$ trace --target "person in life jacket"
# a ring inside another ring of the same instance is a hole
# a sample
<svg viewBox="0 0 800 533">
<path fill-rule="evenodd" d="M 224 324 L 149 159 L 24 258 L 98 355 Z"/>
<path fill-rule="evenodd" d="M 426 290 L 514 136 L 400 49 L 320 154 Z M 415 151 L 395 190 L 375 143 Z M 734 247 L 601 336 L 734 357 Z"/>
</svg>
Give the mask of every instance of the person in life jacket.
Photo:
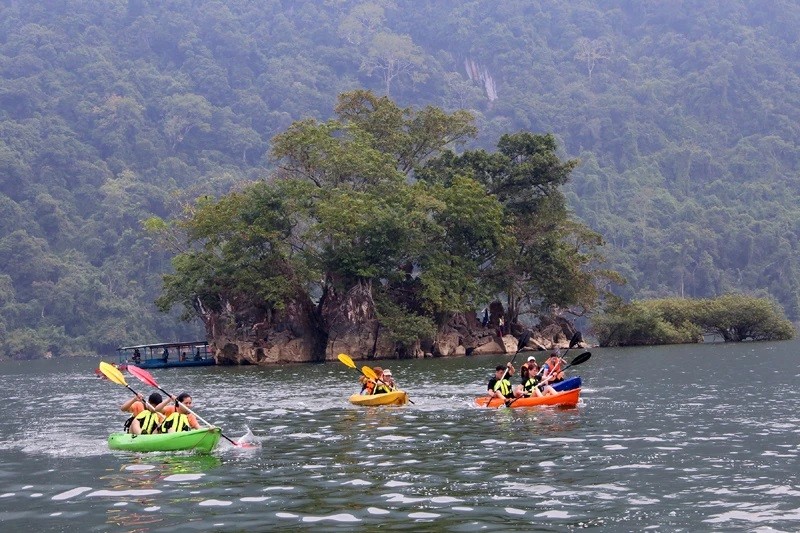
<svg viewBox="0 0 800 533">
<path fill-rule="evenodd" d="M 161 433 L 167 433 L 186 431 L 193 429 L 198 429 L 201 427 L 194 414 L 189 413 L 192 406 L 192 398 L 188 393 L 184 392 L 175 397 L 171 397 L 175 402 L 174 406 L 166 406 L 163 411 L 166 418 L 161 426 Z"/>
<path fill-rule="evenodd" d="M 514 394 L 515 397 L 528 397 L 533 396 L 540 397 L 545 395 L 552 394 L 556 392 L 551 386 L 545 384 L 541 384 L 540 368 L 532 355 L 523 366 L 521 372 L 523 381 L 522 384 L 515 387 Z"/>
<path fill-rule="evenodd" d="M 541 382 L 546 383 L 554 383 L 564 380 L 564 374 L 562 369 L 565 364 L 565 360 L 561 359 L 558 352 L 554 350 L 542 366 L 540 371 L 541 377 Z"/>
<path fill-rule="evenodd" d="M 362 384 L 362 388 L 360 394 L 365 395 L 369 395 L 373 394 L 377 383 L 375 380 L 370 380 L 367 376 L 363 375 L 359 378 L 359 382 Z M 383 372 L 383 368 L 377 366 L 372 369 L 375 373 L 379 378 Z"/>
<path fill-rule="evenodd" d="M 512 364 L 509 362 L 507 366 L 499 365 L 496 367 L 495 374 L 489 381 L 487 387 L 489 397 L 496 397 L 504 400 L 507 398 L 513 398 L 514 394 L 509 377 L 514 374 L 515 370 Z"/>
<path fill-rule="evenodd" d="M 170 400 L 162 401 L 162 397 L 159 393 L 155 392 L 148 397 L 147 403 L 141 395 L 137 395 L 124 403 L 121 407 L 122 412 L 130 412 L 131 416 L 125 423 L 124 427 L 127 432 L 136 435 L 154 433 L 164 419 L 160 412 Z"/>
<path fill-rule="evenodd" d="M 395 385 L 392 374 L 390 369 L 384 369 L 378 376 L 378 380 L 374 388 L 373 393 L 374 394 L 388 393 L 393 391 L 395 389 Z"/>
</svg>

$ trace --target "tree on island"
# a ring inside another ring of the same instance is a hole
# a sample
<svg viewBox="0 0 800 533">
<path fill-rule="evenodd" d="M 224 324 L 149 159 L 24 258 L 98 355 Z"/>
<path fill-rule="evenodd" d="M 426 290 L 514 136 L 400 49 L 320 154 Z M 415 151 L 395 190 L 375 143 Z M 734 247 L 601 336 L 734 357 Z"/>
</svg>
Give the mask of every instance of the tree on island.
<svg viewBox="0 0 800 533">
<path fill-rule="evenodd" d="M 420 109 L 401 108 L 389 99 L 363 90 L 340 95 L 334 120 L 299 120 L 273 139 L 272 155 L 279 165 L 273 175 L 215 201 L 204 197 L 177 221 L 150 220 L 149 227 L 163 231 L 183 230 L 182 251 L 174 259 L 175 272 L 164 277 L 164 292 L 156 303 L 163 311 L 182 304 L 185 318 L 200 317 L 218 348 L 228 347 L 222 359 L 256 362 L 333 359 L 342 350 L 357 357 L 418 354 L 420 341 L 432 341 L 459 317 L 474 316 L 477 308 L 503 295 L 507 303 L 506 323 L 516 322 L 521 314 L 555 307 L 593 308 L 602 292 L 598 286 L 614 275 L 598 269 L 600 237 L 570 218 L 559 189 L 577 162 L 558 159 L 554 137 L 523 132 L 500 137 L 498 152 L 470 151 L 458 155 L 447 149 L 476 134 L 472 116 L 466 111 L 448 113 L 431 106 Z"/>
</svg>

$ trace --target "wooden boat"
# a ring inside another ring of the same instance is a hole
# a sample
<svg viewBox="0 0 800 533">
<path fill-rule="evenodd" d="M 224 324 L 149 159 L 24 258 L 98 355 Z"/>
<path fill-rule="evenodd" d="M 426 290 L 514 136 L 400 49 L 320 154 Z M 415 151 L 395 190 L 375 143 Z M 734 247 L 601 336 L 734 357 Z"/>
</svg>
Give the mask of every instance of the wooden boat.
<svg viewBox="0 0 800 533">
<path fill-rule="evenodd" d="M 219 442 L 221 434 L 221 428 L 204 428 L 188 431 L 147 435 L 135 435 L 128 433 L 112 433 L 108 439 L 109 449 L 139 452 L 168 451 L 194 451 L 207 453 L 213 450 Z"/>
<path fill-rule="evenodd" d="M 404 405 L 409 402 L 407 392 L 398 390 L 393 392 L 370 395 L 353 394 L 349 399 L 352 404 L 362 406 L 375 406 L 398 405 Z"/>
<path fill-rule="evenodd" d="M 573 407 L 578 404 L 581 388 L 577 388 L 569 390 L 558 392 L 556 394 L 539 397 L 534 396 L 515 399 L 511 400 L 508 406 L 513 408 L 537 406 L 550 406 Z M 476 398 L 475 403 L 480 406 L 487 406 L 491 408 L 501 407 L 506 404 L 503 400 L 498 398 L 491 398 L 490 401 L 488 396 Z"/>
<path fill-rule="evenodd" d="M 160 343 L 119 347 L 117 350 L 119 362 L 118 366 L 123 370 L 128 363 L 145 369 L 175 367 L 190 367 L 215 365 L 216 361 L 209 350 L 207 341 L 195 341 L 190 342 Z"/>
</svg>

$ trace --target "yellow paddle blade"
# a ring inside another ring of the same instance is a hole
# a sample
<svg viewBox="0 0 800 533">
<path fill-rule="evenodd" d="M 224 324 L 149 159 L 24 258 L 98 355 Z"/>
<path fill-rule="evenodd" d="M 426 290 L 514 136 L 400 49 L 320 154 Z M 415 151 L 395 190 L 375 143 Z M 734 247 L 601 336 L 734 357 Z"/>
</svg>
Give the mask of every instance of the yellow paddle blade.
<svg viewBox="0 0 800 533">
<path fill-rule="evenodd" d="M 338 356 L 338 360 L 347 366 L 351 368 L 356 369 L 356 366 L 353 360 L 347 355 L 341 352 Z"/>
<path fill-rule="evenodd" d="M 120 385 L 127 386 L 126 380 L 121 372 L 114 366 L 105 362 L 100 362 L 99 369 L 109 380 L 114 382 Z"/>
<path fill-rule="evenodd" d="M 368 378 L 372 380 L 376 380 L 379 378 L 378 377 L 374 370 L 368 366 L 362 366 L 361 370 L 364 375 Z"/>
</svg>

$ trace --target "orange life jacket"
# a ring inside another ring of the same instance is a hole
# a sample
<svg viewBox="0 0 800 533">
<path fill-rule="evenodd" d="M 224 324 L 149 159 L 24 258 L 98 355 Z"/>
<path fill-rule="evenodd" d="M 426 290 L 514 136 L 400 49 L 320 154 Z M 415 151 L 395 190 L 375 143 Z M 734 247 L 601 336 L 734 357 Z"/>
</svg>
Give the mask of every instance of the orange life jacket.
<svg viewBox="0 0 800 533">
<path fill-rule="evenodd" d="M 365 376 L 360 376 L 359 381 L 362 385 L 362 390 L 361 394 L 370 395 L 372 394 L 376 383 Z"/>
</svg>

